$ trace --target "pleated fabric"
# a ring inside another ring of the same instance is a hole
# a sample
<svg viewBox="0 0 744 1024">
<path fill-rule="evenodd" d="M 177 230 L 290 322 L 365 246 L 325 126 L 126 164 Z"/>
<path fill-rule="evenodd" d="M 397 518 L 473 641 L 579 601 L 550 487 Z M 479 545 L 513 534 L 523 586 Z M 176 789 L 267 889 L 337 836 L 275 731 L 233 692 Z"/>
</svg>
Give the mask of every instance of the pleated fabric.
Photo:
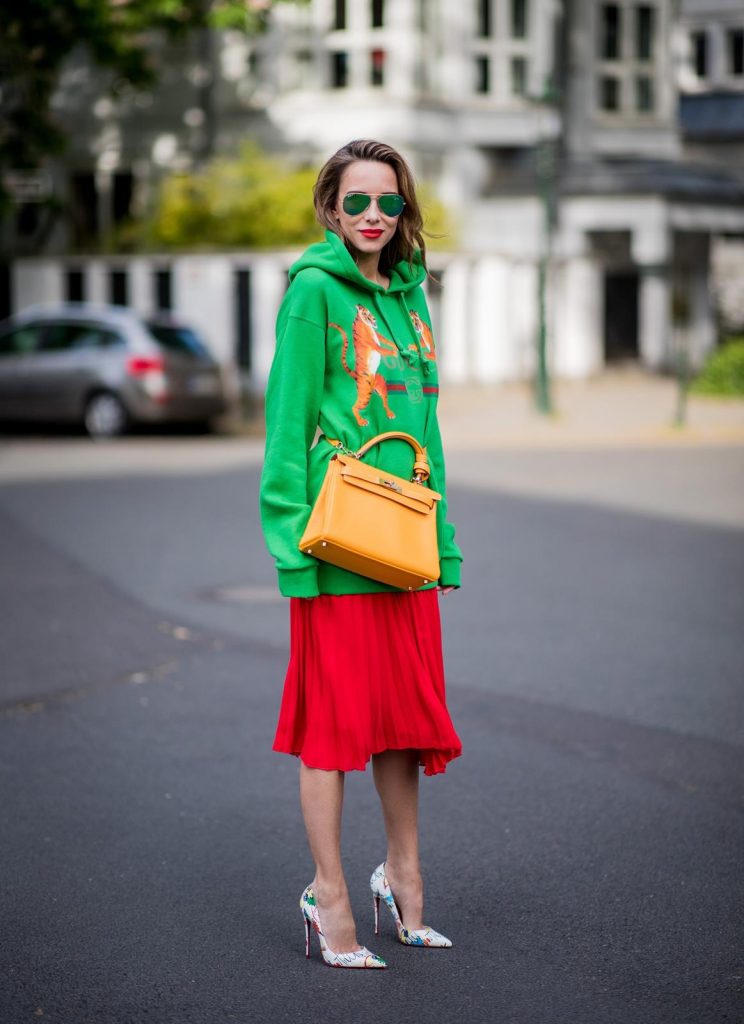
<svg viewBox="0 0 744 1024">
<path fill-rule="evenodd" d="M 363 770 L 373 754 L 392 749 L 417 749 L 426 776 L 444 772 L 449 761 L 461 754 L 462 747 L 446 706 L 438 591 L 432 589 L 424 591 L 320 596 L 312 599 L 290 598 L 290 653 L 273 750 L 299 756 L 306 766 L 328 770 Z"/>
</svg>

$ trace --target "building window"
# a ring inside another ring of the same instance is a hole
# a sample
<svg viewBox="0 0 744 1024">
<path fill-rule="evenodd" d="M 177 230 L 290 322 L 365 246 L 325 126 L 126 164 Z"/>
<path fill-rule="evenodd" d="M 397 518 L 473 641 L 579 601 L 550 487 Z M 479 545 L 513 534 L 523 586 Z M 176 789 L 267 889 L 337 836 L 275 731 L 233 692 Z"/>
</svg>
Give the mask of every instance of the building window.
<svg viewBox="0 0 744 1024">
<path fill-rule="evenodd" d="M 650 61 L 653 57 L 655 26 L 655 9 L 648 4 L 636 5 L 635 12 L 636 46 L 636 56 L 639 61 Z"/>
<path fill-rule="evenodd" d="M 68 302 L 81 302 L 85 301 L 85 276 L 81 267 L 69 267 L 66 273 L 66 297 Z"/>
<path fill-rule="evenodd" d="M 331 52 L 331 84 L 332 88 L 343 88 L 347 86 L 348 82 L 348 54 L 345 52 Z"/>
<path fill-rule="evenodd" d="M 477 56 L 475 59 L 475 70 L 476 74 L 475 91 L 481 94 L 487 94 L 490 90 L 490 62 L 488 57 L 484 56 Z"/>
<path fill-rule="evenodd" d="M 12 306 L 11 267 L 9 263 L 0 263 L 0 322 L 11 315 L 13 311 Z"/>
<path fill-rule="evenodd" d="M 70 180 L 70 209 L 73 228 L 73 244 L 77 247 L 82 248 L 89 245 L 97 238 L 99 226 L 98 221 L 98 197 L 94 174 L 91 172 L 75 173 Z"/>
<path fill-rule="evenodd" d="M 708 73 L 708 40 L 706 31 L 692 33 L 692 47 L 695 72 L 698 78 L 705 78 Z"/>
<path fill-rule="evenodd" d="M 255 84 L 259 81 L 261 74 L 261 58 L 258 52 L 254 48 L 248 53 L 247 64 L 247 70 L 249 79 Z"/>
<path fill-rule="evenodd" d="M 235 273 L 234 278 L 236 338 L 236 354 L 238 366 L 244 371 L 250 371 L 252 366 L 252 346 L 251 273 L 250 269 L 238 269 Z"/>
<path fill-rule="evenodd" d="M 739 76 L 744 75 L 744 29 L 734 29 L 728 31 L 727 35 L 728 49 L 728 73 L 733 76 Z"/>
<path fill-rule="evenodd" d="M 385 51 L 381 49 L 375 49 L 371 51 L 370 72 L 370 80 L 372 86 L 382 86 L 384 83 L 384 77 Z"/>
<path fill-rule="evenodd" d="M 477 34 L 481 37 L 490 37 L 492 31 L 491 8 L 491 0 L 477 0 Z"/>
<path fill-rule="evenodd" d="M 333 26 L 335 30 L 344 30 L 346 27 L 346 0 L 335 0 L 334 13 L 334 19 Z"/>
<path fill-rule="evenodd" d="M 637 76 L 635 81 L 636 95 L 636 107 L 639 112 L 651 112 L 654 108 L 654 100 L 653 81 L 650 76 L 642 75 L 644 76 Z"/>
<path fill-rule="evenodd" d="M 619 89 L 619 80 L 613 76 L 602 76 L 600 79 L 600 106 L 602 110 L 613 112 L 619 109 L 620 90 Z"/>
<path fill-rule="evenodd" d="M 168 312 L 172 310 L 172 273 L 170 267 L 162 267 L 155 270 L 153 276 L 154 305 L 157 310 L 163 312 Z"/>
<path fill-rule="evenodd" d="M 513 38 L 525 38 L 527 35 L 528 11 L 528 0 L 511 0 L 511 34 Z"/>
<path fill-rule="evenodd" d="M 600 29 L 599 52 L 601 58 L 607 60 L 618 60 L 621 55 L 621 7 L 617 4 L 603 4 L 601 10 Z"/>
<path fill-rule="evenodd" d="M 126 270 L 120 269 L 112 269 L 109 273 L 109 302 L 115 305 L 127 306 L 128 302 L 128 278 Z"/>
<path fill-rule="evenodd" d="M 129 217 L 131 210 L 131 205 L 133 196 L 134 178 L 132 172 L 116 172 L 113 177 L 112 198 L 112 214 L 114 223 L 117 224 Z"/>
<path fill-rule="evenodd" d="M 527 91 L 527 59 L 519 56 L 511 58 L 510 66 L 511 78 L 511 91 L 514 96 L 525 96 Z"/>
<path fill-rule="evenodd" d="M 371 7 L 371 23 L 373 28 L 379 28 L 383 27 L 384 17 L 384 0 L 372 0 Z"/>
</svg>

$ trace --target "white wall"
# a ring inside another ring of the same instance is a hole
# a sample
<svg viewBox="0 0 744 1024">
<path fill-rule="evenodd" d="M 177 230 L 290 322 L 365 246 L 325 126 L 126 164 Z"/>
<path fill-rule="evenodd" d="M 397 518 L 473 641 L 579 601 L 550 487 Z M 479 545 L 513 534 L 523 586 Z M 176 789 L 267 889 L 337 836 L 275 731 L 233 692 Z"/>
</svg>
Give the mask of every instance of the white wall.
<svg viewBox="0 0 744 1024">
<path fill-rule="evenodd" d="M 16 261 L 12 268 L 12 305 L 15 312 L 36 304 L 47 302 L 57 302 L 63 300 L 63 286 L 62 269 L 59 260 L 51 259 L 24 259 Z"/>
<path fill-rule="evenodd" d="M 155 311 L 154 272 L 165 264 L 171 268 L 173 312 L 195 324 L 224 368 L 235 370 L 237 351 L 236 270 L 250 269 L 251 385 L 257 390 L 264 388 L 273 356 L 275 317 L 287 285 L 286 271 L 298 254 L 294 251 L 115 258 L 21 259 L 12 265 L 12 299 L 15 312 L 38 302 L 64 300 L 66 267 L 73 265 L 84 271 L 87 299 L 106 302 L 111 268 L 127 269 L 130 305 L 144 315 Z M 603 268 L 586 247 L 585 225 L 625 227 L 631 231 L 634 261 L 640 272 L 639 309 L 639 347 L 643 364 L 655 370 L 668 366 L 672 340 L 670 318 L 670 215 L 656 200 L 628 201 L 623 214 L 621 204 L 608 200 L 603 213 L 596 200 L 578 200 L 562 210 L 563 232 L 556 240 L 554 260 L 548 288 L 548 344 L 551 370 L 560 377 L 588 377 L 603 369 Z M 471 251 L 455 255 L 436 253 L 437 275 L 442 281 L 437 343 L 443 380 L 490 382 L 527 379 L 535 372 L 538 310 L 536 243 L 539 203 L 515 201 L 490 252 Z M 709 281 L 705 266 L 698 267 L 691 289 L 691 348 L 698 363 L 715 342 Z M 495 204 L 488 208 L 485 228 L 497 223 Z"/>
</svg>

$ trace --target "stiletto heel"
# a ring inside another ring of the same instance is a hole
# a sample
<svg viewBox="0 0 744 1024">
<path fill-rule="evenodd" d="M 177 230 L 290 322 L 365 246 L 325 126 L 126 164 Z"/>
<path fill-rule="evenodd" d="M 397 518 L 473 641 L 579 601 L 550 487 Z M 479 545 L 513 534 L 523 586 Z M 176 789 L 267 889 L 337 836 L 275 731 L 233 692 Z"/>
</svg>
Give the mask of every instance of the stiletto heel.
<svg viewBox="0 0 744 1024">
<path fill-rule="evenodd" d="M 375 923 L 374 934 L 379 936 L 379 906 L 380 898 L 377 894 L 373 894 L 374 917 Z"/>
<path fill-rule="evenodd" d="M 312 925 L 318 938 L 324 962 L 330 966 L 342 968 L 386 968 L 386 962 L 380 957 L 372 953 L 365 947 L 357 951 L 337 953 L 329 949 L 321 927 L 315 897 L 310 884 L 303 892 L 300 899 L 300 908 L 302 912 L 306 931 L 306 957 L 310 957 L 310 933 Z"/>
<path fill-rule="evenodd" d="M 370 880 L 370 886 L 373 894 L 375 906 L 375 934 L 379 934 L 379 902 L 381 898 L 392 913 L 400 943 L 408 945 L 435 948 L 449 948 L 453 945 L 449 939 L 427 926 L 414 930 L 406 929 L 403 925 L 399 910 L 394 898 L 385 874 L 385 865 L 383 861 L 373 873 Z"/>
</svg>

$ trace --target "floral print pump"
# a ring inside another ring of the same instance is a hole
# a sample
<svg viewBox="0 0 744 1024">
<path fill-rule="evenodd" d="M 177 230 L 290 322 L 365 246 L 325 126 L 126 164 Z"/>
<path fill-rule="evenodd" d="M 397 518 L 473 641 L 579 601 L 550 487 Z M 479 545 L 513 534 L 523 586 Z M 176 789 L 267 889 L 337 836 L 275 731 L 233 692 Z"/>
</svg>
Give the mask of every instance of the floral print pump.
<svg viewBox="0 0 744 1024">
<path fill-rule="evenodd" d="M 317 934 L 324 962 L 330 966 L 340 968 L 386 968 L 386 962 L 380 957 L 372 953 L 365 947 L 357 951 L 337 953 L 329 949 L 321 927 L 315 897 L 312 889 L 309 884 L 300 896 L 300 906 L 305 924 L 306 938 L 306 957 L 310 958 L 310 933 L 312 927 Z"/>
<path fill-rule="evenodd" d="M 385 874 L 385 864 L 381 863 L 373 873 L 370 880 L 370 886 L 372 891 L 375 917 L 375 934 L 379 935 L 379 909 L 380 899 L 384 901 L 393 916 L 399 940 L 404 945 L 438 948 L 448 948 L 452 946 L 451 940 L 427 926 L 417 930 L 410 930 L 405 928 L 402 922 L 401 916 Z"/>
</svg>

